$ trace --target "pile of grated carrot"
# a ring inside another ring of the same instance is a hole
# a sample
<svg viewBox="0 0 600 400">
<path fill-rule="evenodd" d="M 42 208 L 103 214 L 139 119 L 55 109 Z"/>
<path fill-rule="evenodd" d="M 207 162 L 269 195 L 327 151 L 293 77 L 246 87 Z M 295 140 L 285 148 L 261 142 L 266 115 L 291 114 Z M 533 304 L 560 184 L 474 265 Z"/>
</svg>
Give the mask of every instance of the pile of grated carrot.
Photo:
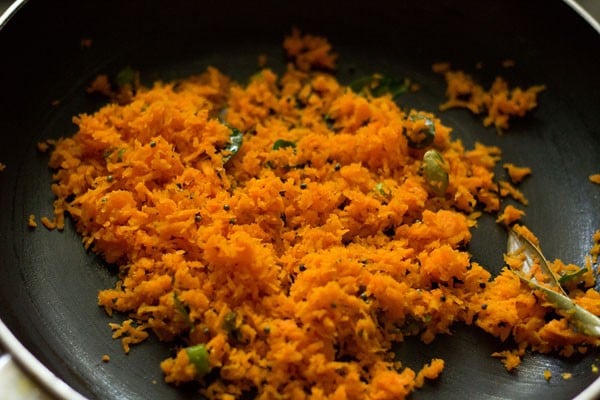
<svg viewBox="0 0 600 400">
<path fill-rule="evenodd" d="M 55 225 L 62 230 L 65 212 L 73 218 L 86 246 L 121 269 L 115 288 L 99 291 L 98 302 L 110 314 L 116 312 L 131 316 L 123 324 L 111 324 L 115 338 L 120 338 L 126 351 L 153 333 L 162 341 L 175 341 L 179 350 L 160 364 L 168 383 L 200 380 L 202 394 L 212 399 L 236 398 L 251 392 L 259 399 L 402 399 L 442 373 L 444 360 L 434 359 L 416 371 L 396 360 L 391 345 L 413 334 L 430 344 L 438 334 L 450 334 L 454 323 L 474 324 L 504 341 L 512 336 L 518 347 L 498 354 L 509 369 L 516 367 L 526 349 L 569 355 L 599 344 L 598 340 L 575 333 L 564 318 L 546 319 L 555 312 L 508 270 L 493 278 L 466 250 L 480 210 L 501 213 L 501 198 L 519 192 L 508 182 L 500 189 L 493 170 L 500 158 L 500 149 L 477 143 L 472 150 L 450 137 L 451 129 L 430 113 L 399 108 L 388 94 L 380 97 L 354 93 L 322 69 L 335 67 L 335 57 L 327 40 L 295 31 L 283 43 L 291 61 L 282 77 L 265 68 L 244 84 L 234 82 L 214 68 L 189 79 L 139 88 L 125 104 L 108 104 L 95 113 L 73 118 L 79 129 L 75 136 L 58 140 L 49 163 L 54 170 Z M 588 271 L 571 291 L 577 302 L 600 315 L 600 294 L 593 289 L 595 277 Z M 428 148 L 438 151 L 448 182 L 441 193 L 431 185 L 423 171 L 423 157 Z M 427 148 L 412 148 L 407 138 L 427 116 L 434 124 L 435 138 Z M 201 369 L 189 350 L 201 345 L 208 355 Z M 511 225 L 523 214 L 509 208 L 501 221 Z M 521 179 L 531 171 L 510 165 L 511 176 Z M 552 264 L 558 270 L 573 268 L 558 261 Z M 235 133 L 242 133 L 242 142 L 233 147 Z"/>
</svg>

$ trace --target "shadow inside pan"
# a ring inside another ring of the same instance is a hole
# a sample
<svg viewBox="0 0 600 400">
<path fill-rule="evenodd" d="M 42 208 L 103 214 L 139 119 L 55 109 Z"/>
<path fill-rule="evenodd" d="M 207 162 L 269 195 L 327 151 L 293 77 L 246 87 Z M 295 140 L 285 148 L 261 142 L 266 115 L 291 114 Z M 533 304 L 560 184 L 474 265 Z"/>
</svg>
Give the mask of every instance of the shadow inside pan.
<svg viewBox="0 0 600 400">
<path fill-rule="evenodd" d="M 281 42 L 292 26 L 328 37 L 341 57 L 337 75 L 345 84 L 357 77 L 376 72 L 413 79 L 422 89 L 399 99 L 400 106 L 435 111 L 444 99 L 445 83 L 431 71 L 432 62 L 449 61 L 489 84 L 498 73 L 514 85 L 546 84 L 537 111 L 516 123 L 504 137 L 482 126 L 480 118 L 458 109 L 437 114 L 469 148 L 477 141 L 502 148 L 504 161 L 533 167 L 534 175 L 521 186 L 531 203 L 523 220 L 539 237 L 548 258 L 581 264 L 590 247 L 592 234 L 600 225 L 600 188 L 586 180 L 590 174 L 600 172 L 600 111 L 597 104 L 600 91 L 600 40 L 597 34 L 560 1 L 494 2 L 445 0 L 437 2 L 301 2 L 172 2 L 167 6 L 162 2 L 69 2 L 68 6 L 42 2 L 27 3 L 0 34 L 2 65 L 0 108 L 0 161 L 8 166 L 0 175 L 0 203 L 3 213 L 0 229 L 0 318 L 47 367 L 87 397 L 109 399 L 192 398 L 195 386 L 175 388 L 163 383 L 159 363 L 173 352 L 171 346 L 152 339 L 124 355 L 118 341 L 112 341 L 108 323 L 123 317 L 108 317 L 97 305 L 97 291 L 114 285 L 117 276 L 97 257 L 85 251 L 71 224 L 62 232 L 26 228 L 28 214 L 52 215 L 51 171 L 47 167 L 48 156 L 36 151 L 36 142 L 75 133 L 72 115 L 97 110 L 106 100 L 85 93 L 85 88 L 98 73 L 114 74 L 127 65 L 137 69 L 146 83 L 183 77 L 201 72 L 210 64 L 242 82 L 257 70 L 257 55 L 266 54 L 273 70 L 284 71 Z M 447 367 L 440 379 L 413 393 L 413 399 L 507 398 L 571 398 L 596 379 L 591 365 L 598 362 L 598 352 L 563 360 L 555 355 L 527 355 L 516 373 L 509 373 L 489 353 L 509 347 L 474 327 L 457 326 L 453 336 L 440 336 L 428 347 L 413 338 L 398 346 L 399 358 L 416 369 L 434 357 L 445 358 Z M 481 219 L 470 247 L 474 259 L 495 273 L 500 270 L 506 237 L 490 216 Z M 502 69 L 501 60 L 515 59 L 515 68 Z M 547 368 L 555 377 L 548 383 L 542 375 Z M 562 372 L 573 373 L 570 381 L 559 378 Z M 82 39 L 92 39 L 91 47 L 81 46 Z M 112 361 L 103 364 L 102 355 L 109 354 Z M 482 61 L 484 69 L 474 69 Z"/>
</svg>

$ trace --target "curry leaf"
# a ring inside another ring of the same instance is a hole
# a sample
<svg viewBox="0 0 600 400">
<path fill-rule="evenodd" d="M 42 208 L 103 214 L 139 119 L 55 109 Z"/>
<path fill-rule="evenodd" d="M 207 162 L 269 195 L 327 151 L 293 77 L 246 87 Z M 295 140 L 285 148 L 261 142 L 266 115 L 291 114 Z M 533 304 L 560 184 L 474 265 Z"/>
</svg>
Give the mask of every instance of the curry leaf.
<svg viewBox="0 0 600 400">
<path fill-rule="evenodd" d="M 530 277 L 535 265 L 539 265 L 540 269 L 546 278 L 546 283 L 560 291 L 562 295 L 567 295 L 560 285 L 555 275 L 549 266 L 548 262 L 542 253 L 540 249 L 529 240 L 512 228 L 509 232 L 507 246 L 507 253 L 511 256 L 523 256 L 524 259 L 519 272 L 522 275 L 536 283 L 539 283 L 535 279 Z"/>
<path fill-rule="evenodd" d="M 578 331 L 589 336 L 600 337 L 600 318 L 578 305 L 570 298 L 526 278 L 522 275 L 513 270 L 518 276 L 532 287 L 544 293 L 546 300 L 554 306 L 558 311 L 562 311 L 563 314 Z"/>
<path fill-rule="evenodd" d="M 542 292 L 548 302 L 552 304 L 557 310 L 561 312 L 578 331 L 589 336 L 600 337 L 600 318 L 575 303 L 572 299 L 567 296 L 554 275 L 540 249 L 523 236 L 513 230 L 510 230 L 507 248 L 507 252 L 509 256 L 524 256 L 522 265 L 520 269 L 510 268 L 522 280 L 527 283 L 533 288 Z M 535 278 L 530 277 L 534 264 L 535 263 L 540 266 L 540 270 L 548 277 L 547 282 L 561 292 L 558 292 L 540 284 Z"/>
</svg>

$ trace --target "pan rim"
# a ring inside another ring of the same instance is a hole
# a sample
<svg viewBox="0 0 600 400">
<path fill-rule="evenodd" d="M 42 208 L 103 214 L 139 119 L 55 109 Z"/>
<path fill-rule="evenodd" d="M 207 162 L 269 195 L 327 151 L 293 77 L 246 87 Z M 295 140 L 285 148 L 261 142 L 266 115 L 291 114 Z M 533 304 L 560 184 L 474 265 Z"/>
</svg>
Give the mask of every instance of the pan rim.
<svg viewBox="0 0 600 400">
<path fill-rule="evenodd" d="M 85 400 L 86 398 L 77 392 L 60 378 L 55 375 L 32 354 L 13 334 L 4 323 L 0 319 L 0 344 L 3 346 L 19 368 L 23 369 L 37 383 L 45 390 L 54 396 L 66 400 Z"/>
<path fill-rule="evenodd" d="M 49 394 L 61 400 L 86 400 L 87 398 L 74 389 L 67 383 L 52 372 L 25 347 L 0 318 L 0 356 L 3 355 L 3 350 L 9 355 L 12 361 L 21 369 L 36 383 Z M 600 14 L 586 8 L 582 5 L 580 0 L 561 0 L 572 9 L 600 35 Z M 29 0 L 14 0 L 4 13 L 0 14 L 0 31 L 21 8 L 26 4 Z M 572 400 L 595 400 L 600 394 L 600 376 L 594 381 Z"/>
<path fill-rule="evenodd" d="M 0 14 L 0 29 L 10 20 L 12 16 L 14 16 L 18 9 L 19 9 L 29 0 L 16 0 L 3 12 L 5 13 Z"/>
<path fill-rule="evenodd" d="M 588 9 L 581 5 L 579 0 L 562 0 L 582 17 L 586 22 L 600 34 L 600 15 L 595 15 L 592 10 Z"/>
</svg>

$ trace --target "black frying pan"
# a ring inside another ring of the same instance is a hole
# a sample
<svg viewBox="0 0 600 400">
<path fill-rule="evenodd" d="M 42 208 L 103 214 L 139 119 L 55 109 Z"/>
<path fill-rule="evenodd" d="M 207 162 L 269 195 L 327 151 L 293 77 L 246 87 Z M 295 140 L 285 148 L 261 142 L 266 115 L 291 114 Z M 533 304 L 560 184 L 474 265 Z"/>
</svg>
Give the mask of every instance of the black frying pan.
<svg viewBox="0 0 600 400">
<path fill-rule="evenodd" d="M 41 363 L 86 397 L 108 399 L 191 398 L 195 387 L 173 388 L 163 383 L 159 364 L 173 349 L 153 339 L 124 356 L 119 342 L 110 339 L 109 319 L 96 304 L 97 290 L 114 286 L 116 274 L 93 254 L 86 253 L 70 222 L 62 233 L 27 229 L 27 215 L 51 215 L 52 198 L 47 156 L 36 152 L 36 142 L 74 133 L 71 116 L 96 110 L 105 100 L 85 94 L 84 89 L 98 73 L 114 74 L 127 65 L 141 71 L 143 81 L 166 80 L 204 71 L 211 64 L 237 79 L 245 79 L 256 70 L 258 53 L 268 54 L 270 67 L 283 71 L 281 42 L 294 24 L 306 32 L 327 36 L 341 55 L 338 77 L 344 82 L 376 71 L 417 81 L 423 89 L 400 98 L 400 105 L 435 111 L 444 98 L 445 82 L 430 70 L 434 61 L 449 61 L 488 84 L 499 73 L 515 85 L 546 84 L 537 111 L 515 123 L 504 137 L 482 126 L 480 118 L 459 109 L 438 114 L 470 148 L 475 140 L 503 148 L 505 161 L 533 167 L 534 175 L 521 186 L 530 202 L 524 222 L 538 235 L 548 258 L 581 264 L 590 247 L 592 233 L 600 227 L 600 187 L 587 181 L 588 175 L 600 172 L 600 36 L 564 2 L 557 0 L 328 1 L 324 0 L 284 1 L 75 1 L 32 1 L 25 3 L 0 32 L 0 161 L 8 166 L 0 175 L 0 318 Z M 435 356 L 447 360 L 447 369 L 439 379 L 413 394 L 413 399 L 495 399 L 572 398 L 598 378 L 590 369 L 599 352 L 564 360 L 554 355 L 527 355 L 517 373 L 509 373 L 489 354 L 504 347 L 500 342 L 475 328 L 457 326 L 453 336 L 440 336 L 430 347 L 411 339 L 397 348 L 402 360 L 415 368 Z M 501 268 L 506 236 L 490 216 L 480 222 L 470 247 L 475 259 L 496 273 Z M 516 67 L 503 70 L 501 60 L 515 59 Z M 549 368 L 555 377 L 547 383 L 541 374 Z M 80 39 L 93 39 L 91 48 L 82 48 Z M 562 381 L 560 372 L 571 372 L 574 378 Z M 102 364 L 101 355 L 111 354 L 111 362 Z M 485 64 L 482 70 L 474 69 L 477 62 Z"/>
</svg>

